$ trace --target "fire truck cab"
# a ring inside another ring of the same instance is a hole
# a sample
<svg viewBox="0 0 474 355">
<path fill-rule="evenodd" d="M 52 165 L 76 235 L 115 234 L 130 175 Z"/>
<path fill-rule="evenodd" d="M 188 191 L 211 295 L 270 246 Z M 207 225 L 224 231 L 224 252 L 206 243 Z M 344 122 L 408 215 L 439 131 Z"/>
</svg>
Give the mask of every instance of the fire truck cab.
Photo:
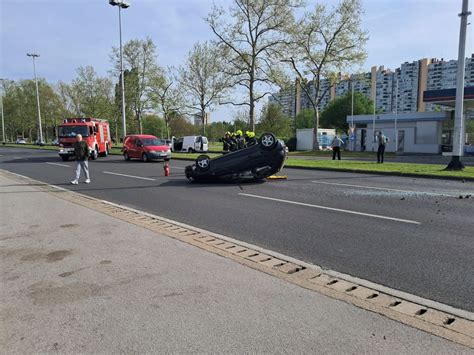
<svg viewBox="0 0 474 355">
<path fill-rule="evenodd" d="M 70 158 L 68 157 L 74 156 L 74 144 L 76 141 L 76 135 L 81 134 L 84 141 L 88 144 L 90 156 L 93 160 L 97 159 L 99 155 L 107 156 L 111 147 L 110 131 L 108 122 L 106 120 L 94 118 L 65 118 L 59 128 L 58 133 L 60 150 L 59 151 L 59 155 L 65 162 Z"/>
</svg>

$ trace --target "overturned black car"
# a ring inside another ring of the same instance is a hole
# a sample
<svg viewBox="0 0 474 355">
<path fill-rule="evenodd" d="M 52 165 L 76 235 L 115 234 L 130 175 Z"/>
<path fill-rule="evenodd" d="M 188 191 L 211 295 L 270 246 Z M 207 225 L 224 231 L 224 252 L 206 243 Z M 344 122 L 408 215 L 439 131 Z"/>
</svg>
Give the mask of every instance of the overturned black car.
<svg viewBox="0 0 474 355">
<path fill-rule="evenodd" d="M 195 164 L 185 167 L 185 176 L 192 181 L 213 181 L 220 180 L 229 181 L 252 180 L 261 180 L 276 173 L 282 169 L 287 156 L 287 149 L 283 141 L 279 140 L 271 133 L 265 133 L 259 139 L 258 144 L 211 159 L 208 155 L 200 155 L 196 160 Z"/>
</svg>

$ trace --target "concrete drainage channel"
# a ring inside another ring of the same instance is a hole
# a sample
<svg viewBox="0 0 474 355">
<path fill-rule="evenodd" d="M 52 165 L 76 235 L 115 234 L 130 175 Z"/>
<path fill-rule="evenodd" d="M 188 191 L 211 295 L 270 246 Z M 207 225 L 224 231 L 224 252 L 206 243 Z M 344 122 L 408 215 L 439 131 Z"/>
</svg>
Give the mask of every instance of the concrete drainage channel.
<svg viewBox="0 0 474 355">
<path fill-rule="evenodd" d="M 7 176 L 29 185 L 34 184 L 36 189 L 105 214 L 134 224 L 209 251 L 305 288 L 354 305 L 358 307 L 384 315 L 392 319 L 461 344 L 474 348 L 474 314 L 414 296 L 403 298 L 406 294 L 367 282 L 341 274 L 309 264 L 220 235 L 164 218 L 105 201 L 97 199 L 33 180 L 26 177 L 2 171 Z"/>
</svg>

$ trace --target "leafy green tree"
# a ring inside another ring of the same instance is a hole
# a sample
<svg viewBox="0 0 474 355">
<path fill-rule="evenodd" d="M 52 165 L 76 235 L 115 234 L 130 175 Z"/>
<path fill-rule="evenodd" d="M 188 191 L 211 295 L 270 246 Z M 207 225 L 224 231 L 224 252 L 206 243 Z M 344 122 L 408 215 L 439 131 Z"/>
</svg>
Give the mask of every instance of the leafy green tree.
<svg viewBox="0 0 474 355">
<path fill-rule="evenodd" d="M 143 133 L 145 134 L 149 134 L 154 135 L 161 138 L 165 137 L 166 131 L 164 120 L 156 115 L 144 115 L 142 119 L 143 129 Z"/>
<path fill-rule="evenodd" d="M 302 18 L 291 29 L 289 33 L 291 37 L 291 48 L 287 51 L 290 55 L 285 59 L 298 77 L 302 90 L 306 94 L 314 113 L 313 124 L 314 130 L 314 150 L 319 150 L 319 145 L 317 131 L 320 125 L 319 120 L 319 106 L 324 97 L 329 94 L 330 87 L 337 82 L 337 77 L 334 73 L 341 72 L 354 65 L 363 61 L 366 56 L 365 45 L 368 39 L 367 33 L 361 29 L 361 23 L 363 11 L 361 0 L 340 0 L 336 6 L 330 9 L 325 5 L 317 4 L 314 10 L 306 12 Z M 329 85 L 322 91 L 321 82 L 323 78 L 329 79 Z M 308 75 L 314 89 L 313 91 L 306 84 Z"/>
<path fill-rule="evenodd" d="M 351 115 L 352 107 L 352 96 L 351 92 L 345 93 L 345 95 L 335 99 L 329 103 L 321 115 L 321 126 L 325 128 L 334 128 L 346 132 L 349 126 L 345 119 Z M 373 113 L 373 102 L 363 94 L 355 91 L 354 96 L 354 115 L 369 114 Z"/>
<path fill-rule="evenodd" d="M 298 114 L 295 119 L 296 121 L 296 128 L 299 129 L 309 128 L 313 128 L 314 124 L 313 119 L 314 121 L 314 111 L 310 109 L 305 109 L 298 113 Z"/>
<path fill-rule="evenodd" d="M 4 85 L 5 93 L 3 100 L 5 120 L 7 130 L 6 134 L 10 136 L 13 141 L 18 135 L 31 140 L 36 140 L 39 136 L 37 107 L 36 98 L 36 86 L 34 80 L 23 80 L 18 82 L 9 81 L 7 85 Z M 47 141 L 56 135 L 55 130 L 63 113 L 66 111 L 59 96 L 51 85 L 43 79 L 38 79 L 38 86 L 40 102 L 42 126 L 44 139 Z"/>
<path fill-rule="evenodd" d="M 170 130 L 172 135 L 176 137 L 183 136 L 194 135 L 198 134 L 199 130 L 199 127 L 195 126 L 190 122 L 182 115 L 176 114 L 172 114 L 175 116 L 170 122 Z"/>
<path fill-rule="evenodd" d="M 292 124 L 291 119 L 283 114 L 279 105 L 275 104 L 268 104 L 263 107 L 260 120 L 257 126 L 257 132 L 260 134 L 266 132 L 270 132 L 280 137 L 289 137 L 292 133 Z"/>
</svg>

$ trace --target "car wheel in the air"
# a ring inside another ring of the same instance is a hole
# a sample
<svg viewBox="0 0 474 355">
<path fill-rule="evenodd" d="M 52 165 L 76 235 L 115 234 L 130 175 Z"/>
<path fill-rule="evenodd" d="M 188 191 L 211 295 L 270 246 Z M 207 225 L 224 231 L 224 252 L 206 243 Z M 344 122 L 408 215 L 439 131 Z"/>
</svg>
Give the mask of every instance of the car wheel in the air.
<svg viewBox="0 0 474 355">
<path fill-rule="evenodd" d="M 197 157 L 196 161 L 196 165 L 197 169 L 201 171 L 205 171 L 209 169 L 210 165 L 210 157 L 206 155 L 201 155 Z"/>
<path fill-rule="evenodd" d="M 274 148 L 277 143 L 277 140 L 275 136 L 271 133 L 265 133 L 261 135 L 259 142 L 263 149 L 270 149 Z"/>
</svg>

